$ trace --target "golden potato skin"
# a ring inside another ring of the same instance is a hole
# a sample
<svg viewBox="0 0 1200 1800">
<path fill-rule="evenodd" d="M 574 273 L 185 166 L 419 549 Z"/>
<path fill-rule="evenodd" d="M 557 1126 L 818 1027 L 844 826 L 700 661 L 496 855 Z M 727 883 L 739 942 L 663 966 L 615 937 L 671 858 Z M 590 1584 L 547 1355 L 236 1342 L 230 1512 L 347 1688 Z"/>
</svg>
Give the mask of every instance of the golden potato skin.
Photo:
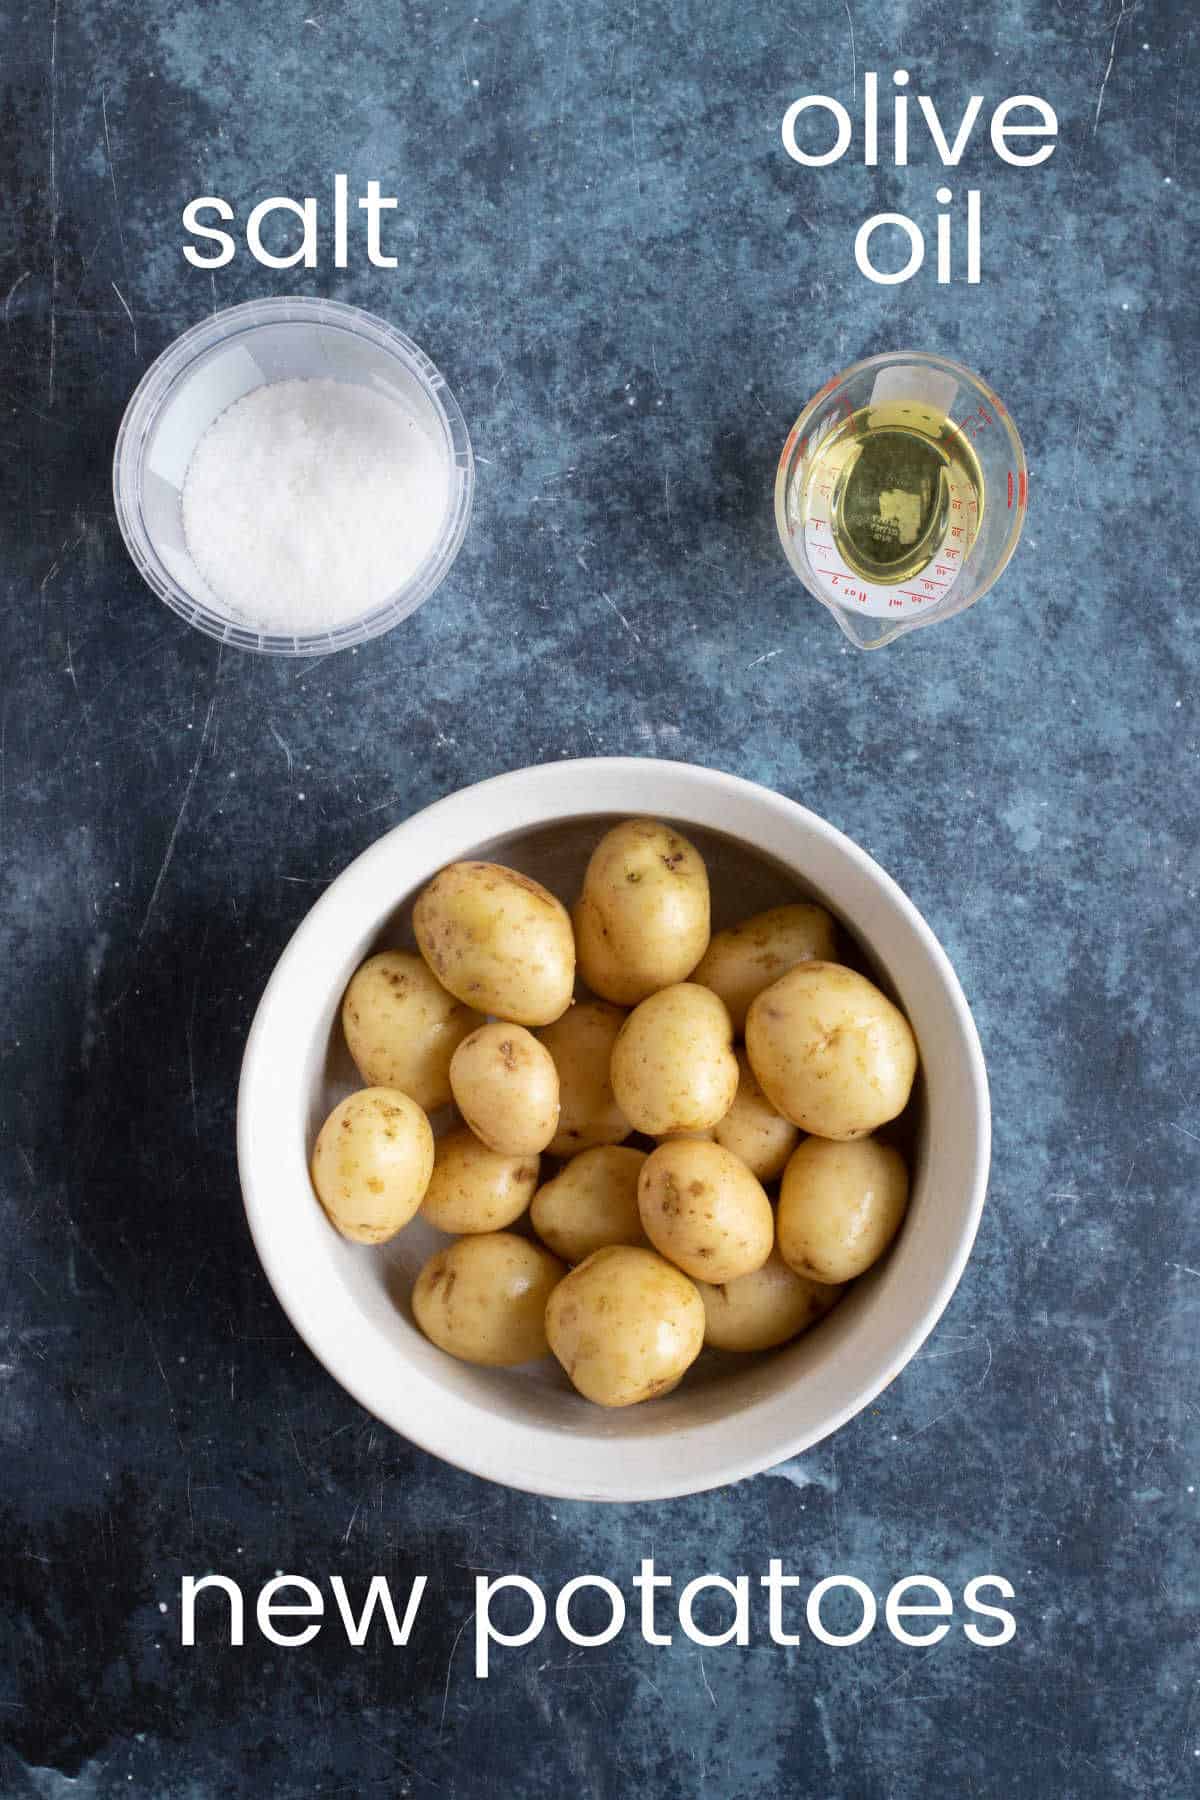
<svg viewBox="0 0 1200 1800">
<path fill-rule="evenodd" d="M 710 904 L 708 877 L 702 857 L 690 842 L 671 827 L 650 819 L 625 820 L 607 832 L 593 852 L 573 915 L 581 974 L 589 987 L 603 998 L 621 1005 L 634 1005 L 660 989 L 685 980 L 702 956 L 709 942 Z"/>
<path fill-rule="evenodd" d="M 333 1225 L 344 1236 L 358 1243 L 379 1244 L 394 1236 L 417 1212 L 429 1183 L 434 1162 L 434 1139 L 428 1120 L 416 1102 L 398 1090 L 377 1086 L 360 1090 L 337 1105 L 318 1133 L 311 1160 L 311 1177 L 316 1194 Z"/>
<path fill-rule="evenodd" d="M 732 1046 L 732 1028 L 723 1003 L 708 990 L 692 983 L 680 983 L 653 994 L 638 1005 L 623 1024 L 612 1053 L 611 1080 L 618 1105 L 637 1131 L 656 1137 L 710 1129 L 727 1113 L 737 1091 L 738 1069 Z"/>
<path fill-rule="evenodd" d="M 798 1140 L 798 1130 L 771 1106 L 755 1077 L 744 1049 L 735 1051 L 739 1069 L 738 1089 L 731 1108 L 713 1129 L 713 1139 L 740 1159 L 761 1182 L 773 1181 L 781 1174 Z"/>
<path fill-rule="evenodd" d="M 799 964 L 755 998 L 750 1007 L 746 1027 L 746 1048 L 755 1076 L 773 1107 L 802 1130 L 830 1139 L 847 1140 L 866 1134 L 901 1113 L 910 1095 L 918 1060 L 915 1039 L 906 1017 L 873 983 L 857 972 L 837 964 L 811 961 Z"/>
<path fill-rule="evenodd" d="M 570 918 L 562 904 L 541 884 L 511 869 L 487 862 L 467 861 L 447 866 L 423 889 L 414 906 L 413 924 L 420 951 L 442 985 L 461 1001 L 479 1011 L 530 1027 L 545 1025 L 560 1017 L 570 1004 L 574 985 L 575 953 Z"/>
<path fill-rule="evenodd" d="M 721 1285 L 696 1282 L 706 1313 L 705 1344 L 717 1349 L 736 1352 L 760 1352 L 781 1346 L 820 1320 L 842 1296 L 843 1286 L 820 1283 L 793 1272 L 775 1248 L 760 1269 Z"/>
<path fill-rule="evenodd" d="M 442 987 L 420 956 L 408 951 L 386 951 L 368 958 L 352 977 L 342 1003 L 342 1027 L 353 1061 L 366 1084 L 400 1089 L 428 1113 L 450 1102 L 449 1063 L 458 1044 L 483 1020 Z"/>
<path fill-rule="evenodd" d="M 493 1151 L 477 1140 L 469 1128 L 448 1133 L 436 1143 L 432 1174 L 420 1211 L 429 1224 L 451 1235 L 502 1231 L 525 1212 L 537 1186 L 541 1166 L 537 1155 L 507 1155 Z"/>
<path fill-rule="evenodd" d="M 736 1157 L 716 1143 L 682 1138 L 659 1146 L 646 1160 L 639 1178 L 638 1200 L 643 1227 L 657 1251 L 694 1279 L 720 1284 L 751 1273 L 765 1264 L 774 1243 L 775 1223 L 770 1202 L 760 1183 Z"/>
<path fill-rule="evenodd" d="M 617 1104 L 610 1081 L 611 1052 L 627 1013 L 622 1009 L 603 1001 L 586 1001 L 573 1005 L 560 1019 L 538 1031 L 538 1038 L 550 1053 L 559 1077 L 560 1108 L 558 1129 L 547 1147 L 552 1156 L 569 1156 L 597 1145 L 620 1144 L 633 1129 Z"/>
<path fill-rule="evenodd" d="M 541 1043 L 523 1026 L 492 1022 L 479 1027 L 459 1044 L 449 1067 L 454 1100 L 471 1130 L 488 1148 L 506 1155 L 538 1155 L 554 1137 L 559 1117 L 559 1080 L 553 1059 Z"/>
<path fill-rule="evenodd" d="M 623 1245 L 598 1249 L 553 1289 L 546 1310 L 546 1330 L 550 1348 L 579 1392 L 602 1407 L 625 1407 L 669 1392 L 703 1348 L 705 1312 L 694 1284 L 652 1250 Z"/>
<path fill-rule="evenodd" d="M 840 1143 L 811 1136 L 796 1149 L 785 1170 L 778 1209 L 777 1230 L 780 1253 L 794 1272 L 818 1281 L 847 1282 L 865 1271 L 885 1252 L 900 1228 L 907 1206 L 909 1181 L 906 1166 L 898 1151 L 871 1136 Z"/>
<path fill-rule="evenodd" d="M 691 978 L 715 991 L 727 1006 L 737 1037 L 744 1032 L 748 1008 L 755 997 L 799 962 L 812 959 L 833 961 L 836 953 L 836 930 L 831 917 L 820 905 L 799 903 L 773 908 L 715 934 Z"/>
<path fill-rule="evenodd" d="M 463 1238 L 431 1257 L 418 1276 L 412 1296 L 413 1313 L 422 1332 L 440 1348 L 463 1361 L 486 1366 L 516 1366 L 547 1354 L 545 1315 L 548 1300 L 565 1273 L 564 1266 L 544 1248 L 504 1231 Z"/>
<path fill-rule="evenodd" d="M 597 1249 L 618 1245 L 647 1245 L 638 1207 L 638 1179 L 647 1154 L 635 1149 L 611 1145 L 594 1147 L 575 1156 L 557 1176 L 537 1190 L 531 1205 L 531 1222 L 538 1235 L 554 1253 L 573 1265 L 583 1261 Z"/>
</svg>

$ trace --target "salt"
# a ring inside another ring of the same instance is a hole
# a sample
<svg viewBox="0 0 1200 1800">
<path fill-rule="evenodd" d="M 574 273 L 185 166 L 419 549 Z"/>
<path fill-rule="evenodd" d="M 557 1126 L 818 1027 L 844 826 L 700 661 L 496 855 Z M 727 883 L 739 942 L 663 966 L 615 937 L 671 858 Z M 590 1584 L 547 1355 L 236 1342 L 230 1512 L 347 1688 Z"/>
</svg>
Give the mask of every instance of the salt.
<svg viewBox="0 0 1200 1800">
<path fill-rule="evenodd" d="M 217 604 L 237 621 L 266 634 L 290 636 L 320 632 L 351 622 L 381 605 L 410 579 L 435 545 L 447 512 L 450 472 L 448 458 L 419 419 L 394 399 L 372 388 L 321 378 L 283 380 L 259 386 L 221 413 L 198 442 L 187 470 L 181 498 L 184 531 L 190 556 Z"/>
</svg>

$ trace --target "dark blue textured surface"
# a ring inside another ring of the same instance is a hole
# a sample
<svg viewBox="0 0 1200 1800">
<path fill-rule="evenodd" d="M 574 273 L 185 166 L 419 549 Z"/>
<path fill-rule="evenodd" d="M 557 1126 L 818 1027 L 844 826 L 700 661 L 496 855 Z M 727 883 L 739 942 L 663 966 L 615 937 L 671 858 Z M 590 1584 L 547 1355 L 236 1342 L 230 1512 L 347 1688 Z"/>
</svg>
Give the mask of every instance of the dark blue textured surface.
<svg viewBox="0 0 1200 1800">
<path fill-rule="evenodd" d="M 1196 518 L 1194 20 L 1183 5 L 783 4 L 316 0 L 247 9 L 235 0 L 11 0 L 0 54 L 3 576 L 8 652 L 2 719 L 0 963 L 4 985 L 0 1434 L 4 1450 L 0 1792 L 14 1796 L 404 1794 L 839 1796 L 1184 1794 L 1200 1766 L 1196 1648 L 1200 1249 L 1196 1204 L 1196 640 L 1190 565 Z M 797 1465 L 717 1495 L 610 1511 L 523 1498 L 454 1473 L 374 1426 L 299 1346 L 260 1275 L 241 1216 L 231 1138 L 238 1054 L 275 955 L 324 882 L 386 826 L 467 781 L 545 758 L 631 750 L 718 764 L 797 796 L 862 841 L 904 884 L 950 949 L 976 1011 L 992 1077 L 997 1139 L 990 1204 L 967 1277 L 934 1339 L 876 1406 Z M 108 458 L 124 400 L 155 353 L 212 306 L 299 288 L 364 304 L 406 328 L 448 373 L 481 458 L 476 523 L 445 589 L 392 637 L 314 668 L 221 655 L 153 600 L 126 560 L 109 507 Z M 770 517 L 774 458 L 801 403 L 848 360 L 901 344 L 958 354 L 998 387 L 1023 432 L 1033 473 L 1027 537 L 1003 585 L 963 619 L 863 659 L 788 576 Z M 1004 1573 L 1016 1586 L 1017 1640 L 988 1654 L 954 1633 L 932 1652 L 903 1651 L 880 1630 L 858 1649 L 647 1647 L 635 1633 L 578 1655 L 549 1635 L 475 1683 L 466 1621 L 477 1567 L 560 1582 L 587 1569 L 626 1582 L 651 1549 L 670 1574 L 854 1571 L 881 1593 L 897 1575 Z M 931 224 L 940 171 L 916 129 L 911 168 L 799 170 L 782 155 L 777 128 L 788 101 L 901 65 L 952 114 L 969 94 L 1043 93 L 1059 110 L 1061 146 L 1044 169 L 1011 171 L 973 148 L 950 184 L 983 190 L 984 283 L 872 288 L 853 269 L 853 232 L 870 211 L 898 207 Z M 178 1577 L 207 1570 L 431 1576 L 411 1650 L 179 1648 Z M 196 193 L 329 195 L 336 169 L 401 197 L 385 236 L 399 270 L 333 272 L 276 277 L 241 255 L 212 279 L 182 261 L 179 211 Z"/>
</svg>

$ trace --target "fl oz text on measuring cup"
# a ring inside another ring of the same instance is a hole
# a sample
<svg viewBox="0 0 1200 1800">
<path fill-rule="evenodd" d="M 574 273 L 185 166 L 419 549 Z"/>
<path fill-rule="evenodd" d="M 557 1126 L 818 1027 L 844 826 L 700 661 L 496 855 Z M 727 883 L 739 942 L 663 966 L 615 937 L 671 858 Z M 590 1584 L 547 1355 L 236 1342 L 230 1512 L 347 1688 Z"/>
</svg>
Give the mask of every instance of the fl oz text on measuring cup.
<svg viewBox="0 0 1200 1800">
<path fill-rule="evenodd" d="M 1028 476 L 1020 439 L 1000 398 L 965 366 L 921 352 L 892 352 L 861 361 L 827 383 L 799 417 L 784 446 L 776 476 L 776 522 L 788 560 L 808 591 L 821 601 L 856 647 L 877 648 L 908 631 L 949 618 L 977 601 L 1000 575 L 1016 548 L 1026 513 Z"/>
</svg>

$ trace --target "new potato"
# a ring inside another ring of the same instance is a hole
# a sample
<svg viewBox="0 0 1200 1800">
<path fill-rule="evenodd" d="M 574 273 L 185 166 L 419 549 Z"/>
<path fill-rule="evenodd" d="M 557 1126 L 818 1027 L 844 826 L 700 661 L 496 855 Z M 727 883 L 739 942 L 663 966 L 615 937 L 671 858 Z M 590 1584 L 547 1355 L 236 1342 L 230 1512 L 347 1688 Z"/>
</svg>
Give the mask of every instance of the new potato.
<svg viewBox="0 0 1200 1800">
<path fill-rule="evenodd" d="M 730 1109 L 712 1130 L 713 1140 L 740 1159 L 760 1181 L 765 1182 L 779 1177 L 798 1139 L 798 1130 L 771 1106 L 755 1077 L 744 1050 L 738 1049 L 736 1053 L 739 1071 L 738 1089 Z"/>
<path fill-rule="evenodd" d="M 779 1347 L 821 1319 L 841 1297 L 842 1287 L 819 1282 L 793 1272 L 776 1248 L 759 1269 L 721 1285 L 696 1282 L 706 1313 L 706 1343 L 713 1348 L 737 1352 L 754 1352 Z"/>
<path fill-rule="evenodd" d="M 505 1231 L 463 1238 L 433 1256 L 422 1268 L 413 1290 L 412 1307 L 418 1326 L 433 1343 L 462 1361 L 489 1366 L 515 1366 L 547 1354 L 545 1319 L 547 1301 L 565 1273 L 563 1265 L 544 1248 Z"/>
<path fill-rule="evenodd" d="M 784 1173 L 777 1218 L 778 1245 L 783 1258 L 797 1274 L 832 1283 L 851 1281 L 872 1265 L 889 1246 L 903 1221 L 908 1199 L 908 1175 L 904 1161 L 895 1149 L 869 1137 L 839 1143 L 814 1137 L 804 1141 L 794 1153 Z"/>
<path fill-rule="evenodd" d="M 461 1001 L 479 1011 L 530 1027 L 545 1025 L 558 1018 L 571 1003 L 575 966 L 575 952 L 570 919 L 564 906 L 542 885 L 511 869 L 479 860 L 448 865 L 423 889 L 414 906 L 413 925 L 420 950 L 442 985 Z"/>
<path fill-rule="evenodd" d="M 618 1106 L 636 1129 L 654 1137 L 709 1129 L 723 1117 L 735 1098 L 739 1069 L 732 1048 L 732 1028 L 723 1003 L 707 989 L 691 983 L 679 983 L 654 994 L 639 1004 L 623 1024 L 612 1053 L 611 1079 Z"/>
<path fill-rule="evenodd" d="M 611 1052 L 626 1015 L 622 1009 L 602 1001 L 576 1003 L 560 1019 L 538 1031 L 539 1040 L 551 1054 L 558 1075 L 560 1106 L 558 1127 L 547 1148 L 555 1156 L 569 1156 L 594 1146 L 620 1143 L 633 1130 L 613 1095 L 610 1076 Z"/>
<path fill-rule="evenodd" d="M 376 1086 L 354 1093 L 334 1108 L 318 1134 L 311 1158 L 311 1177 L 316 1194 L 332 1223 L 342 1235 L 357 1242 L 379 1244 L 394 1236 L 417 1212 L 429 1183 L 434 1163 L 434 1139 L 428 1120 L 418 1104 L 399 1090 Z"/>
<path fill-rule="evenodd" d="M 493 1151 L 477 1140 L 468 1128 L 442 1136 L 436 1143 L 432 1174 L 421 1207 L 422 1216 L 437 1229 L 453 1235 L 501 1231 L 524 1213 L 537 1187 L 540 1164 L 537 1155 L 510 1155 Z"/>
<path fill-rule="evenodd" d="M 449 1064 L 458 1045 L 481 1021 L 479 1016 L 442 987 L 420 956 L 412 952 L 386 951 L 370 957 L 351 978 L 342 1003 L 342 1021 L 345 1038 L 356 1067 L 367 1085 L 398 1088 L 429 1113 L 450 1102 Z"/>
<path fill-rule="evenodd" d="M 582 1262 L 597 1249 L 619 1244 L 642 1245 L 646 1243 L 638 1206 L 638 1179 L 647 1155 L 635 1149 L 609 1145 L 595 1147 L 576 1155 L 554 1179 L 539 1188 L 531 1204 L 531 1221 L 536 1232 L 552 1251 L 571 1264 Z"/>
<path fill-rule="evenodd" d="M 851 1139 L 865 1134 L 900 1114 L 908 1100 L 917 1068 L 917 1052 L 912 1030 L 903 1014 L 876 986 L 856 971 L 833 963 L 812 961 L 799 964 L 752 1001 L 746 1022 L 746 1050 L 756 1078 L 773 1107 L 801 1129 L 827 1139 Z"/>
<path fill-rule="evenodd" d="M 714 935 L 704 956 L 693 972 L 693 979 L 716 992 L 728 1008 L 736 1035 L 742 1035 L 750 1002 L 762 991 L 799 962 L 812 959 L 832 960 L 837 945 L 832 917 L 819 905 L 799 903 L 772 908 Z"/>
<path fill-rule="evenodd" d="M 708 879 L 703 859 L 687 839 L 667 825 L 643 818 L 624 822 L 606 833 L 591 856 L 573 917 L 581 972 L 590 989 L 604 998 L 622 1005 L 634 1005 L 661 988 L 683 981 L 703 955 L 709 941 L 710 903 Z"/>
<path fill-rule="evenodd" d="M 646 1160 L 639 1177 L 638 1200 L 642 1224 L 652 1244 L 665 1257 L 694 1279 L 720 1284 L 750 1273 L 766 1262 L 774 1243 L 775 1221 L 770 1202 L 762 1186 L 738 1158 L 717 1144 L 695 1139 L 682 1139 L 659 1146 Z"/>
<path fill-rule="evenodd" d="M 524 1027 L 499 1023 L 484 1024 L 459 1043 L 450 1065 L 450 1078 L 454 1099 L 468 1126 L 489 1149 L 508 1155 L 538 1155 L 553 1138 L 559 1119 L 559 1079 L 550 1052 Z"/>
<path fill-rule="evenodd" d="M 580 1394 L 607 1408 L 628 1406 L 669 1391 L 695 1359 L 704 1343 L 705 1312 L 694 1284 L 652 1250 L 617 1245 L 595 1251 L 552 1290 L 546 1310 L 546 1331 L 550 1348 Z"/>
</svg>

